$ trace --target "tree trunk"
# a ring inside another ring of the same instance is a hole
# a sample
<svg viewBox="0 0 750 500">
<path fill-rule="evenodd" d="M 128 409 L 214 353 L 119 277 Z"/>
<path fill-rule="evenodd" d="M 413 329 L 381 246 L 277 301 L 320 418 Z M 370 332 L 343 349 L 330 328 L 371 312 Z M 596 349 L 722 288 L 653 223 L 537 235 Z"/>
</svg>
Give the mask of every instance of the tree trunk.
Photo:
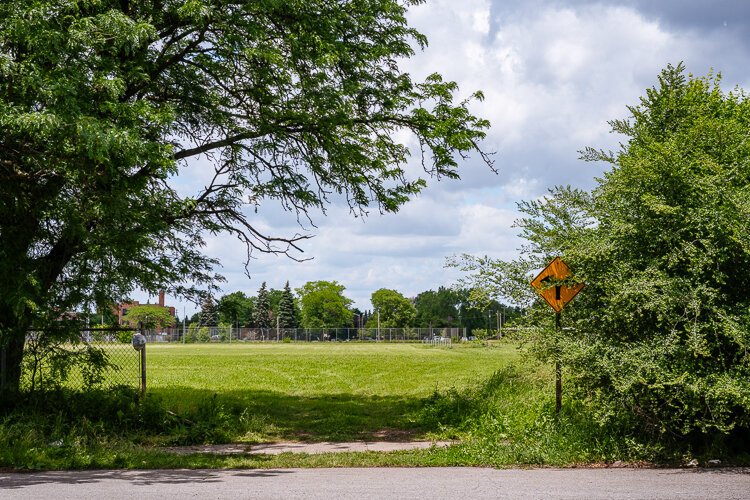
<svg viewBox="0 0 750 500">
<path fill-rule="evenodd" d="M 26 333 L 26 328 L 21 329 L 4 329 L 2 337 L 5 341 L 1 343 L 2 347 L 0 351 L 0 394 L 3 398 L 7 395 L 17 394 L 19 392 L 22 372 L 22 364 Z"/>
</svg>

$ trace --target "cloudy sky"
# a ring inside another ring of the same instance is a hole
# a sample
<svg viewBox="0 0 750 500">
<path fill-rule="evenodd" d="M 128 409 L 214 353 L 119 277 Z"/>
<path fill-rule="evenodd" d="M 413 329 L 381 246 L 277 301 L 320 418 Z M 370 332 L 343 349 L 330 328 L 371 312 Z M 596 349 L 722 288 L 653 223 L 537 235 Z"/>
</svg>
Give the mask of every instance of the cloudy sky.
<svg viewBox="0 0 750 500">
<path fill-rule="evenodd" d="M 750 87 L 750 2 L 723 0 L 612 0 L 608 1 L 478 0 L 427 0 L 426 4 L 411 9 L 408 19 L 429 38 L 430 46 L 402 67 L 419 78 L 436 71 L 459 83 L 462 96 L 481 89 L 487 98 L 473 110 L 493 123 L 484 149 L 496 151 L 497 176 L 474 158 L 461 164 L 462 181 L 433 182 L 421 195 L 397 213 L 384 216 L 373 214 L 364 221 L 351 217 L 346 206 L 331 206 L 325 216 L 312 214 L 317 228 L 308 228 L 315 237 L 304 243 L 306 262 L 298 263 L 283 257 L 256 255 L 250 266 L 251 279 L 244 274 L 244 247 L 231 238 L 210 238 L 207 253 L 222 259 L 225 293 L 239 290 L 254 295 L 264 280 L 273 288 L 282 288 L 287 279 L 296 288 L 311 280 L 337 280 L 360 309 L 370 308 L 370 293 L 382 287 L 393 288 L 408 296 L 454 282 L 457 272 L 443 268 L 446 256 L 464 252 L 501 258 L 513 258 L 520 243 L 515 236 L 516 201 L 542 196 L 548 188 L 559 183 L 588 188 L 605 166 L 579 162 L 577 151 L 587 146 L 616 148 L 619 138 L 610 134 L 607 120 L 626 117 L 626 105 L 634 104 L 668 63 L 684 62 L 691 73 L 704 76 L 712 69 L 723 74 L 724 87 Z M 300 231 L 295 216 L 270 205 L 262 206 L 255 223 L 274 234 L 288 236 Z M 196 309 L 190 304 L 184 305 L 188 313 Z"/>
</svg>

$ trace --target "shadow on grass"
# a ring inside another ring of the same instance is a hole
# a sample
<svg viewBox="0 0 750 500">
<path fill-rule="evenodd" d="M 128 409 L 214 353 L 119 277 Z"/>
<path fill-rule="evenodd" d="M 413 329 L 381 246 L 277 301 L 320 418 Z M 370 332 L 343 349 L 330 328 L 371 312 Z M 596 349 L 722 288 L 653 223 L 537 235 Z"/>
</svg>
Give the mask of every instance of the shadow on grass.
<svg viewBox="0 0 750 500">
<path fill-rule="evenodd" d="M 311 442 L 360 440 L 387 441 L 403 441 L 419 439 L 431 430 L 420 423 L 416 413 L 423 407 L 423 399 L 414 397 L 374 396 L 346 394 L 331 394 L 296 396 L 274 391 L 240 390 L 215 392 L 187 387 L 155 388 L 149 393 L 164 400 L 165 406 L 188 418 L 197 411 L 203 421 L 214 419 L 227 423 L 236 433 L 232 438 L 254 442 L 269 440 L 295 440 Z M 214 415 L 206 415 L 207 410 Z"/>
</svg>

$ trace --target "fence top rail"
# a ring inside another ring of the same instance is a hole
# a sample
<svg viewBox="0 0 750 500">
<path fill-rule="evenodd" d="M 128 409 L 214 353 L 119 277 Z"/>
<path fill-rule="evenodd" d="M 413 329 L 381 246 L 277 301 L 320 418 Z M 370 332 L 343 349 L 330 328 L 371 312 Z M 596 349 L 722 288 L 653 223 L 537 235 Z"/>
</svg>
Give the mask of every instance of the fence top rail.
<svg viewBox="0 0 750 500">
<path fill-rule="evenodd" d="M 83 328 L 74 329 L 70 329 L 70 331 L 87 332 L 107 332 L 114 331 L 112 332 L 127 331 L 139 331 L 142 329 L 130 327 L 114 327 L 94 328 L 96 327 L 87 328 L 83 327 Z M 36 332 L 45 332 L 51 329 L 35 328 L 32 329 L 28 329 L 27 332 L 31 333 Z"/>
</svg>

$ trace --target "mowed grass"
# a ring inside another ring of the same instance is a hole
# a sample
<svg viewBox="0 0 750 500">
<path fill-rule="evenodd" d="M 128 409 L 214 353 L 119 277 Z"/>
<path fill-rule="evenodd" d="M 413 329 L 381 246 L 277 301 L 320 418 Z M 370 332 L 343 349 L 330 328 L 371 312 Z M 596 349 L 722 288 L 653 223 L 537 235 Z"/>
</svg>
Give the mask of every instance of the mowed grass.
<svg viewBox="0 0 750 500">
<path fill-rule="evenodd" d="M 616 421 L 602 426 L 588 402 L 564 391 L 562 412 L 555 416 L 552 368 L 521 356 L 514 344 L 505 341 L 491 345 L 460 345 L 449 348 L 410 344 L 316 343 L 310 344 L 148 345 L 147 357 L 149 394 L 142 399 L 132 390 L 45 394 L 0 417 L 0 467 L 27 469 L 351 467 L 380 466 L 490 466 L 600 464 L 616 461 L 680 464 L 691 458 L 688 450 L 674 450 L 631 434 L 631 428 Z M 431 438 L 455 440 L 451 447 L 387 453 L 351 453 L 262 455 L 176 454 L 165 446 L 234 442 L 245 443 L 288 440 L 305 441 L 406 440 Z"/>
<path fill-rule="evenodd" d="M 425 399 L 434 393 L 480 384 L 499 370 L 516 361 L 519 355 L 514 345 L 436 347 L 419 344 L 302 343 L 296 344 L 242 344 L 148 345 L 148 391 L 161 398 L 166 406 L 181 414 L 189 414 L 207 406 L 229 419 L 235 419 L 237 432 L 230 440 L 241 442 L 289 440 L 314 441 L 342 441 L 358 439 L 391 440 L 422 439 L 437 431 L 420 420 L 418 413 Z"/>
</svg>

